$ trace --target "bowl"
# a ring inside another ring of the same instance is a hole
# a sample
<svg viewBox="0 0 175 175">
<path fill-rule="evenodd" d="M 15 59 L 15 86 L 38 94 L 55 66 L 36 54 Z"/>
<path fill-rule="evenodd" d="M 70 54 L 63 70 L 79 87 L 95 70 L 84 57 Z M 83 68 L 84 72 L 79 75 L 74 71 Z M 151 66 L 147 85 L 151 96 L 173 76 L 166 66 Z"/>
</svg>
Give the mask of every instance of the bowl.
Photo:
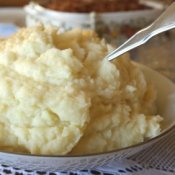
<svg viewBox="0 0 175 175">
<path fill-rule="evenodd" d="M 101 166 L 112 161 L 116 161 L 130 156 L 154 144 L 158 141 L 167 137 L 169 133 L 171 133 L 174 128 L 175 130 L 175 107 L 174 109 L 175 103 L 175 85 L 171 81 L 155 71 L 154 71 L 149 68 L 144 66 L 137 63 L 139 67 L 140 66 L 144 73 L 146 78 L 148 82 L 153 82 L 157 91 L 158 95 L 157 102 L 158 113 L 164 118 L 164 123 L 162 133 L 158 136 L 138 144 L 128 147 L 103 153 L 87 155 L 77 156 L 49 156 L 33 155 L 21 154 L 6 152 L 0 152 L 0 164 L 6 165 L 17 168 L 28 170 L 43 171 L 47 172 L 66 171 L 73 171 L 78 170 L 89 169 L 94 168 L 98 166 Z"/>
<path fill-rule="evenodd" d="M 113 12 L 95 13 L 96 12 L 88 13 L 65 12 L 63 12 L 49 9 L 42 6 L 36 3 L 32 2 L 25 6 L 24 9 L 26 13 L 26 25 L 31 26 L 35 25 L 40 22 L 46 25 L 51 24 L 59 27 L 61 32 L 75 28 L 92 29 L 96 31 L 100 36 L 105 38 L 110 42 L 116 42 L 116 38 L 118 38 L 119 34 L 124 33 L 131 35 L 137 30 L 144 27 L 149 24 L 162 12 L 163 8 L 151 8 L 142 10 L 126 11 Z"/>
</svg>

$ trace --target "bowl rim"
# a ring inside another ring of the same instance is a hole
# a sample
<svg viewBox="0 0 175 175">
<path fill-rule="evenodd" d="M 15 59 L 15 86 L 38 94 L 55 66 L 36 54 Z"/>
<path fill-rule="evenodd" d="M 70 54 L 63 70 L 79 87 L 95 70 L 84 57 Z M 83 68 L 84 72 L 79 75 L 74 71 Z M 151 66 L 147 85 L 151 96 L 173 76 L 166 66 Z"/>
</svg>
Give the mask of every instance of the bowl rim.
<svg viewBox="0 0 175 175">
<path fill-rule="evenodd" d="M 129 149 L 138 147 L 143 145 L 148 144 L 155 141 L 160 139 L 175 129 L 175 122 L 174 124 L 163 131 L 162 133 L 157 136 L 152 138 L 136 144 L 126 147 L 118 149 L 111 150 L 111 151 L 95 153 L 88 154 L 76 155 L 44 155 L 34 154 L 22 153 L 18 153 L 6 151 L 0 151 L 0 154 L 4 154 L 23 157 L 23 156 L 26 157 L 26 156 L 32 158 L 32 157 L 35 158 L 33 157 L 42 158 L 79 158 L 90 157 L 103 156 L 109 154 L 116 153 L 122 151 L 129 150 Z"/>
</svg>

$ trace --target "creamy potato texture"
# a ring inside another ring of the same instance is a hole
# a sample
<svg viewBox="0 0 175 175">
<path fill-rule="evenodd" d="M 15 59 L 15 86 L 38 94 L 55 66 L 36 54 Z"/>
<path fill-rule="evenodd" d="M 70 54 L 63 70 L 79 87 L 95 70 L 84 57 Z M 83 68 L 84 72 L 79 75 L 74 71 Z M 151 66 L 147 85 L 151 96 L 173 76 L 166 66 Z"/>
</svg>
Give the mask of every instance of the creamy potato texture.
<svg viewBox="0 0 175 175">
<path fill-rule="evenodd" d="M 103 59 L 105 55 L 113 49 L 91 31 L 80 30 L 76 29 L 62 34 L 58 34 L 56 28 L 39 26 L 33 28 L 21 29 L 18 33 L 11 37 L 0 42 L 0 149 L 15 152 L 24 152 L 33 154 L 54 155 L 77 154 L 86 154 L 107 151 L 132 145 L 144 141 L 144 139 L 154 137 L 160 133 L 160 125 L 161 117 L 156 115 L 156 109 L 155 105 L 156 93 L 153 86 L 148 83 L 139 67 L 130 61 L 129 56 L 125 55 L 118 59 L 111 62 Z"/>
</svg>

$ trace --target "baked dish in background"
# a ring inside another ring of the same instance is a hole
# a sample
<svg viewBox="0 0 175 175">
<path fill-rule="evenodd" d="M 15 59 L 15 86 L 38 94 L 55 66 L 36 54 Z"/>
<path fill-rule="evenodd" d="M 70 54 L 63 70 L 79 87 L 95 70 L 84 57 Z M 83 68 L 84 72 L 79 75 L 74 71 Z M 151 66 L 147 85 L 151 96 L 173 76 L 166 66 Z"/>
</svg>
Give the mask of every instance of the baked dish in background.
<svg viewBox="0 0 175 175">
<path fill-rule="evenodd" d="M 59 0 L 52 0 L 48 1 L 48 4 L 47 1 L 38 1 L 43 7 L 54 10 L 58 11 L 71 12 L 85 13 L 94 12 L 101 13 L 108 12 L 127 11 L 140 10 L 149 9 L 150 7 L 140 4 L 138 0 L 131 0 L 133 1 L 127 0 L 85 0 L 63 0 L 65 1 Z"/>
</svg>

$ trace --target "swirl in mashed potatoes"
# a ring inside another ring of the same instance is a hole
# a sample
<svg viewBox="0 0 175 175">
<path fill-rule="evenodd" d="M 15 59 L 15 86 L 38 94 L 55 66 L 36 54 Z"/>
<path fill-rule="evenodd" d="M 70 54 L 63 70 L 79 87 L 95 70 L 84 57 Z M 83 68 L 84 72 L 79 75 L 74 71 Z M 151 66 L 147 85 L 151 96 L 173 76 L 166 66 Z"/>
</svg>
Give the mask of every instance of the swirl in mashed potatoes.
<svg viewBox="0 0 175 175">
<path fill-rule="evenodd" d="M 33 28 L 21 29 L 17 34 L 5 40 L 0 41 L 0 146 L 1 150 L 26 153 L 48 155 L 83 154 L 102 152 L 129 146 L 143 141 L 147 138 L 151 138 L 156 136 L 161 132 L 160 122 L 162 118 L 156 114 L 156 105 L 155 107 L 156 94 L 154 87 L 147 82 L 140 68 L 130 61 L 127 54 L 112 62 L 103 59 L 105 55 L 111 51 L 112 47 L 96 36 L 94 32 L 76 29 L 59 35 L 54 27 L 47 27 L 39 26 Z"/>
</svg>

